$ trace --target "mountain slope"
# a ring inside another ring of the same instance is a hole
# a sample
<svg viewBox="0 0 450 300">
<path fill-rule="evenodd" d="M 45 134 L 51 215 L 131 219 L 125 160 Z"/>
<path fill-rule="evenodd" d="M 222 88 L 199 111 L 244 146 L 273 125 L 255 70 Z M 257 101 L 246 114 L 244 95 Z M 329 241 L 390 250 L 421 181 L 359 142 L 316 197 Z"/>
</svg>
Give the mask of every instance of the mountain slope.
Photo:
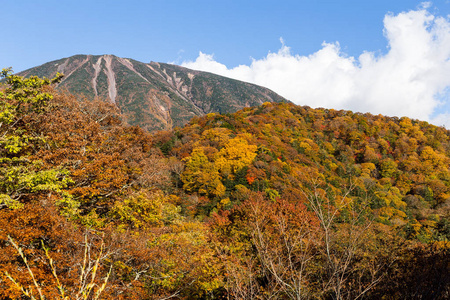
<svg viewBox="0 0 450 300">
<path fill-rule="evenodd" d="M 164 152 L 176 154 L 187 162 L 184 174 L 181 178 L 187 192 L 195 191 L 208 197 L 209 209 L 214 208 L 219 190 L 222 198 L 229 198 L 231 205 L 240 201 L 238 197 L 233 198 L 240 185 L 256 192 L 263 192 L 294 201 L 305 201 L 305 192 L 321 182 L 328 195 L 334 197 L 346 197 L 353 201 L 363 201 L 375 216 L 378 222 L 395 227 L 406 236 L 427 240 L 450 238 L 448 227 L 450 196 L 450 130 L 407 118 L 394 118 L 326 109 L 313 109 L 286 103 L 266 103 L 258 107 L 247 108 L 229 115 L 212 115 L 193 119 L 183 128 L 175 131 L 171 140 L 164 136 L 159 144 Z M 206 157 L 214 167 L 205 164 L 189 166 L 200 157 Z M 207 173 L 208 177 L 196 179 L 198 169 Z M 211 170 L 216 170 L 218 180 L 213 182 Z M 254 156 L 253 162 L 244 164 L 245 158 Z M 205 182 L 192 184 L 193 179 Z M 185 142 L 175 143 L 176 138 Z"/>
<path fill-rule="evenodd" d="M 245 107 L 259 105 L 265 102 L 283 102 L 287 100 L 271 91 L 262 87 L 212 74 L 188 69 L 174 65 L 152 62 L 148 64 L 133 60 L 109 55 L 96 56 L 90 55 L 77 55 L 47 63 L 37 67 L 18 73 L 22 76 L 36 75 L 40 77 L 52 77 L 58 72 L 66 75 L 58 87 L 68 89 L 70 93 L 82 94 L 89 98 L 99 97 L 103 99 L 108 99 L 119 107 L 127 122 L 132 125 L 138 125 L 148 130 L 168 129 L 177 126 L 182 126 L 194 116 L 201 116 L 212 112 L 227 113 L 234 112 Z"/>
</svg>

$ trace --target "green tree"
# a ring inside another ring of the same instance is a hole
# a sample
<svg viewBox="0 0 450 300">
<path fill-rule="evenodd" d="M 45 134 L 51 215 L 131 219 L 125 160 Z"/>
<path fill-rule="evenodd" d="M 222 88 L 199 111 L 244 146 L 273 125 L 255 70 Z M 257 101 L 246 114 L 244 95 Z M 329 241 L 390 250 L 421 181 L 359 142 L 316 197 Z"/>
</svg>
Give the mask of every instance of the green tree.
<svg viewBox="0 0 450 300">
<path fill-rule="evenodd" d="M 0 93 L 0 207 L 20 208 L 26 200 L 36 193 L 53 191 L 58 192 L 69 182 L 66 171 L 62 169 L 45 169 L 41 161 L 33 159 L 32 155 L 46 143 L 46 139 L 36 126 L 41 115 L 50 109 L 50 103 L 53 98 L 49 85 L 59 81 L 63 76 L 58 73 L 54 79 L 41 79 L 34 76 L 25 79 L 12 73 L 11 69 L 3 69 L 0 77 L 5 79 L 6 86 Z"/>
</svg>

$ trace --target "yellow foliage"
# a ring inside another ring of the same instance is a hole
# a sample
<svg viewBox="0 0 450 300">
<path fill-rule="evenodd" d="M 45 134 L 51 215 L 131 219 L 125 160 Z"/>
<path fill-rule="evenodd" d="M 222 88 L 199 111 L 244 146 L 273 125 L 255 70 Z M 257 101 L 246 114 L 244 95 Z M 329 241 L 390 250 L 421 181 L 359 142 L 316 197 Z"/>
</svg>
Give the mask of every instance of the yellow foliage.
<svg viewBox="0 0 450 300">
<path fill-rule="evenodd" d="M 224 148 L 219 151 L 216 156 L 215 164 L 222 174 L 228 175 L 233 174 L 240 170 L 244 167 L 250 165 L 256 156 L 257 146 L 248 144 L 247 140 L 241 137 L 238 137 L 231 139 L 226 143 Z"/>
<path fill-rule="evenodd" d="M 373 171 L 376 170 L 376 166 L 372 163 L 362 163 L 361 166 L 361 172 L 362 172 L 361 176 L 366 177 L 371 177 Z"/>
<path fill-rule="evenodd" d="M 138 194 L 130 196 L 122 201 L 116 201 L 109 215 L 123 224 L 119 227 L 130 226 L 133 228 L 145 228 L 149 226 L 161 226 L 172 222 L 180 217 L 179 212 L 180 212 L 180 208 L 171 203 L 172 197 L 165 197 L 162 193 L 146 194 L 142 192 Z"/>
<path fill-rule="evenodd" d="M 218 210 L 222 209 L 226 209 L 229 205 L 231 202 L 229 198 L 228 197 L 223 199 L 218 203 L 217 202 L 217 206 L 216 206 Z"/>
<path fill-rule="evenodd" d="M 379 216 L 381 220 L 384 220 L 395 221 L 398 223 L 404 223 L 404 221 L 407 216 L 403 211 L 396 209 L 392 207 L 384 207 L 379 210 Z"/>
<path fill-rule="evenodd" d="M 422 227 L 422 225 L 420 223 L 416 221 L 415 223 L 411 224 L 412 227 L 415 233 L 416 234 L 420 233 L 419 232 Z"/>
<path fill-rule="evenodd" d="M 226 128 L 214 128 L 206 130 L 202 133 L 202 140 L 206 139 L 212 142 L 214 142 L 218 144 L 218 146 L 221 146 L 230 139 L 231 130 L 230 130 Z"/>
<path fill-rule="evenodd" d="M 439 250 L 440 249 L 444 249 L 442 250 L 449 249 L 450 249 L 450 241 L 435 241 L 433 244 L 434 247 Z"/>
<path fill-rule="evenodd" d="M 265 124 L 262 130 L 263 133 L 268 136 L 272 136 L 272 125 L 270 124 Z"/>
<path fill-rule="evenodd" d="M 381 176 L 386 178 L 391 177 L 393 177 L 397 171 L 397 169 L 398 167 L 396 162 L 390 159 L 386 159 L 381 162 L 381 168 L 380 172 Z"/>
<path fill-rule="evenodd" d="M 402 129 L 406 129 L 406 131 L 412 127 L 413 126 L 411 121 L 410 119 L 406 117 L 402 117 L 399 123 L 399 125 L 400 125 Z"/>
<path fill-rule="evenodd" d="M 440 153 L 436 153 L 431 147 L 427 146 L 425 146 L 420 155 L 420 157 L 423 161 L 422 165 L 423 167 L 423 172 L 427 175 L 431 175 L 437 172 L 438 171 L 447 171 L 448 158 L 444 155 Z"/>
<path fill-rule="evenodd" d="M 381 137 L 377 139 L 377 143 L 378 143 L 380 148 L 383 149 L 388 149 L 390 148 L 390 144 L 384 139 Z M 377 123 L 376 121 L 375 123 Z"/>
<path fill-rule="evenodd" d="M 324 142 L 323 147 L 327 152 L 331 154 L 335 152 L 335 150 L 332 144 L 328 142 Z"/>
<path fill-rule="evenodd" d="M 364 156 L 364 160 L 367 161 L 371 161 L 376 162 L 378 160 L 378 156 L 376 150 L 371 147 L 367 145 L 365 147 Z"/>
<path fill-rule="evenodd" d="M 310 146 L 311 145 L 303 141 L 301 142 L 300 142 L 299 146 L 304 149 L 304 151 L 305 153 L 311 150 L 313 148 Z"/>
<path fill-rule="evenodd" d="M 424 226 L 434 228 L 436 228 L 437 222 L 433 220 L 428 220 L 424 219 L 426 220 L 420 220 L 420 223 Z"/>
<path fill-rule="evenodd" d="M 197 192 L 205 195 L 220 196 L 224 194 L 226 189 L 222 183 L 218 168 L 215 164 L 209 161 L 202 147 L 198 147 L 193 149 L 191 156 L 190 156 L 185 159 L 186 163 L 186 167 L 184 171 L 181 175 L 181 179 L 184 183 L 183 188 L 188 192 Z"/>
</svg>

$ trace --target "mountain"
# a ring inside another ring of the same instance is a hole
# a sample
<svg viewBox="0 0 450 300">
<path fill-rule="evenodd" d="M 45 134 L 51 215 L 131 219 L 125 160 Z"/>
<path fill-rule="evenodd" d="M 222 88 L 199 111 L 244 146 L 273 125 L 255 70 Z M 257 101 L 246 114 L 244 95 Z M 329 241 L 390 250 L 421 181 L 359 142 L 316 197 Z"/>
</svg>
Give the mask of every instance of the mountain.
<svg viewBox="0 0 450 300">
<path fill-rule="evenodd" d="M 82 94 L 91 99 L 98 97 L 109 100 L 117 105 L 124 117 L 126 122 L 132 125 L 137 125 L 150 131 L 170 128 L 183 125 L 194 116 L 199 116 L 214 112 L 223 113 L 230 113 L 246 107 L 259 105 L 265 102 L 285 102 L 284 98 L 266 88 L 205 72 L 196 71 L 175 65 L 153 62 L 147 64 L 131 59 L 118 57 L 111 55 L 76 55 L 71 57 L 49 62 L 37 67 L 26 70 L 17 74 L 26 77 L 33 75 L 41 77 L 52 77 L 58 72 L 66 75 L 58 87 L 65 88 L 71 93 Z"/>
</svg>

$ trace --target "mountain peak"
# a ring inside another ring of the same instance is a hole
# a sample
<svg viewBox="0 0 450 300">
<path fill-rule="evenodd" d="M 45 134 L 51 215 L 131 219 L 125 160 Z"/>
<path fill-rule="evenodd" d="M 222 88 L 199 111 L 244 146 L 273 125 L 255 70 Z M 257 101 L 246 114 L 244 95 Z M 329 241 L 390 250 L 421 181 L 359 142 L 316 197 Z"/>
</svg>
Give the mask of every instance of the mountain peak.
<svg viewBox="0 0 450 300">
<path fill-rule="evenodd" d="M 265 102 L 281 102 L 286 100 L 268 89 L 251 84 L 205 72 L 197 71 L 171 64 L 156 62 L 144 63 L 128 58 L 122 58 L 110 54 L 100 55 L 83 55 L 82 54 L 56 60 L 24 71 L 18 75 L 27 76 L 53 77 L 57 72 L 63 73 L 65 76 L 57 88 L 66 88 L 70 92 L 76 94 L 82 94 L 89 98 L 99 98 L 114 103 L 121 111 L 126 122 L 132 125 L 138 125 L 148 130 L 170 129 L 174 126 L 182 126 L 194 116 L 200 116 L 211 112 L 226 113 L 234 112 L 245 107 L 259 105 Z"/>
</svg>

